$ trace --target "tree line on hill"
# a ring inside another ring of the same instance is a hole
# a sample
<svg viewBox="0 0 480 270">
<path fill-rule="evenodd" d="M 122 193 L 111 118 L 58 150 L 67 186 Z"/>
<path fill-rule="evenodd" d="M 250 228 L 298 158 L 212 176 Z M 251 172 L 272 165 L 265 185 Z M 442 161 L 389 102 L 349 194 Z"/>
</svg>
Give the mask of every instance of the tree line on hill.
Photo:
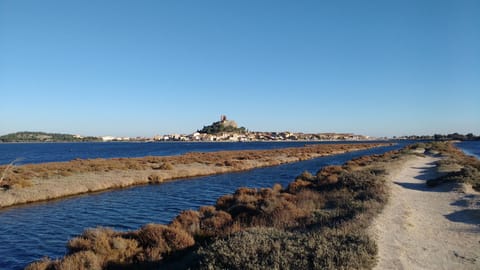
<svg viewBox="0 0 480 270">
<path fill-rule="evenodd" d="M 463 134 L 455 133 L 451 133 L 453 134 L 446 134 L 448 135 L 440 134 L 429 135 L 417 136 L 418 135 L 407 136 L 406 139 L 419 140 L 426 140 L 445 141 L 451 140 L 464 141 L 473 141 L 480 140 L 480 136 L 476 136 L 472 133 L 469 133 L 465 135 Z"/>
<path fill-rule="evenodd" d="M 216 134 L 224 132 L 231 132 L 244 133 L 247 131 L 245 127 L 240 127 L 240 128 L 233 126 L 225 125 L 221 122 L 216 122 L 211 125 L 205 126 L 200 130 L 198 130 L 199 133 L 212 134 Z"/>
<path fill-rule="evenodd" d="M 9 134 L 0 136 L 0 142 L 82 142 L 101 141 L 102 138 L 89 136 L 85 137 L 80 136 L 76 135 L 56 133 L 36 132 L 18 132 Z"/>
</svg>

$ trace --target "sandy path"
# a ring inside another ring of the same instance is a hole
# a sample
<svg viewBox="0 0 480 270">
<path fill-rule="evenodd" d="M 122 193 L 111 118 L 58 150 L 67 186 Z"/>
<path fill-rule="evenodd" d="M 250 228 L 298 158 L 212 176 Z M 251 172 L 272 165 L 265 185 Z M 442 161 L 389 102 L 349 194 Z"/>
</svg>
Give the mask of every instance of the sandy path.
<svg viewBox="0 0 480 270">
<path fill-rule="evenodd" d="M 390 177 L 391 197 L 384 210 L 374 222 L 372 230 L 379 244 L 379 261 L 376 269 L 480 269 L 480 194 L 467 187 L 452 184 L 431 188 L 426 187 L 425 181 L 434 177 L 435 171 L 432 164 L 436 159 L 430 157 L 416 157 L 406 163 L 402 169 Z"/>
</svg>

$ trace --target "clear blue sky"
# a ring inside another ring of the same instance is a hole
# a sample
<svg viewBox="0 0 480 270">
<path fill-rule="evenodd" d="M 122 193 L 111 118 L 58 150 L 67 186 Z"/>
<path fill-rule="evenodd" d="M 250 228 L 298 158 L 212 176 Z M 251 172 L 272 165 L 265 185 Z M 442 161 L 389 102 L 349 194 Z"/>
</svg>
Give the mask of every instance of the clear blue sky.
<svg viewBox="0 0 480 270">
<path fill-rule="evenodd" d="M 71 133 L 89 135 L 146 136 L 169 133 L 189 133 L 219 119 L 222 113 L 251 130 L 264 131 L 346 132 L 377 136 L 444 133 L 456 132 L 480 134 L 480 1 L 451 0 L 411 1 L 243 1 L 130 1 L 0 0 L 0 134 L 26 130 Z"/>
</svg>

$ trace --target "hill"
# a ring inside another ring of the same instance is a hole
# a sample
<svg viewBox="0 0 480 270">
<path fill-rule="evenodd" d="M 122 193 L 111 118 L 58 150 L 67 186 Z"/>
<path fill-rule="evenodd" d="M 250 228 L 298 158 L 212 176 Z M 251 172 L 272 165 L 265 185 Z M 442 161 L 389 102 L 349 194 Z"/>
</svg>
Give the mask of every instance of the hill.
<svg viewBox="0 0 480 270">
<path fill-rule="evenodd" d="M 74 142 L 97 141 L 101 141 L 101 138 L 95 137 L 85 137 L 77 135 L 56 133 L 36 132 L 25 131 L 23 132 L 18 132 L 0 136 L 0 142 Z"/>
<path fill-rule="evenodd" d="M 212 134 L 216 134 L 226 132 L 230 132 L 243 133 L 247 132 L 245 127 L 241 127 L 239 128 L 236 122 L 232 120 L 227 120 L 226 116 L 222 115 L 220 121 L 215 122 L 210 125 L 202 127 L 204 128 L 200 130 L 198 130 L 199 133 Z"/>
</svg>

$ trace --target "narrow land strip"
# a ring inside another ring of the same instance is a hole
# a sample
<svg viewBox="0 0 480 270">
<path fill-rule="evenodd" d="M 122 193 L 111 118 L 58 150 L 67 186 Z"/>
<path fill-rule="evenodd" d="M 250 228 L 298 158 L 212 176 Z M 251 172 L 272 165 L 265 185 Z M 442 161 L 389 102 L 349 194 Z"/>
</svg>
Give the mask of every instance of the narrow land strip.
<svg viewBox="0 0 480 270">
<path fill-rule="evenodd" d="M 75 195 L 143 184 L 160 183 L 170 180 L 248 170 L 262 167 L 273 166 L 331 155 L 389 145 L 378 143 L 362 143 L 360 144 L 326 144 L 292 148 L 269 150 L 228 151 L 206 153 L 189 153 L 179 156 L 159 157 L 75 160 L 68 162 L 45 163 L 11 167 L 7 166 L 0 166 L 0 171 L 6 176 L 0 184 L 4 187 L 0 192 L 0 208 L 15 205 L 50 200 Z"/>
<path fill-rule="evenodd" d="M 408 161 L 403 168 L 391 176 L 388 184 L 391 190 L 391 196 L 383 211 L 374 222 L 372 230 L 377 239 L 379 248 L 379 261 L 375 269 L 480 269 L 480 193 L 473 190 L 466 184 L 448 183 L 432 188 L 426 186 L 425 181 L 437 177 L 434 163 L 439 158 L 426 157 L 416 157 Z"/>
</svg>

